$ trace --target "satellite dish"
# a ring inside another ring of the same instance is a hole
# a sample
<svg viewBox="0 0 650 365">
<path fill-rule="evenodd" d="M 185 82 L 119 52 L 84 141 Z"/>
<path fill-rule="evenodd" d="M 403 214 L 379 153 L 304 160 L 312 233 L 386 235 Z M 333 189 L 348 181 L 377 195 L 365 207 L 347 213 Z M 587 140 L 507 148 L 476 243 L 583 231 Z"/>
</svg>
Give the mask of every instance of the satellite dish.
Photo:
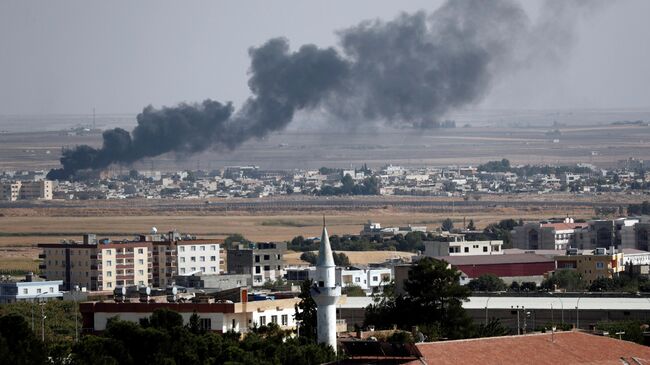
<svg viewBox="0 0 650 365">
<path fill-rule="evenodd" d="M 151 233 L 153 234 L 157 234 L 157 230 L 158 231 L 156 227 L 152 227 L 151 229 Z"/>
</svg>

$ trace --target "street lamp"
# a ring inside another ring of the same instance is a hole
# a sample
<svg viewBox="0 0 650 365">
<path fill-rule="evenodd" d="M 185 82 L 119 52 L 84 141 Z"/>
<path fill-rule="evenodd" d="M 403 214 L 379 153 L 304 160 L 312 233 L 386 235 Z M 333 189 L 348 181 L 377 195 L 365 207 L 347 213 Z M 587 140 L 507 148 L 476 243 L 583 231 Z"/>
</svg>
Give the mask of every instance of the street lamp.
<svg viewBox="0 0 650 365">
<path fill-rule="evenodd" d="M 31 310 L 32 330 L 33 332 L 35 329 L 34 309 L 34 305 L 31 306 Z M 39 302 L 39 298 L 42 294 L 43 295 L 47 294 L 47 292 L 41 292 L 34 297 L 34 301 L 32 302 Z"/>
<path fill-rule="evenodd" d="M 41 309 L 41 313 L 42 321 L 41 326 L 42 338 L 42 342 L 45 342 L 45 330 L 44 323 L 45 325 L 45 320 L 47 317 L 44 312 L 44 309 L 45 303 L 40 303 Z"/>
<path fill-rule="evenodd" d="M 576 308 L 575 306 L 576 312 L 576 329 L 579 329 L 579 303 L 582 298 L 583 297 L 579 297 L 576 303 Z"/>
<path fill-rule="evenodd" d="M 488 323 L 488 305 L 491 298 L 492 297 L 488 297 L 487 301 L 486 299 L 485 310 L 485 324 L 487 327 Z"/>
<path fill-rule="evenodd" d="M 80 286 L 76 285 L 73 289 L 72 295 L 74 304 L 75 325 L 75 342 L 78 342 L 78 337 L 79 333 L 78 328 L 78 304 L 76 296 L 77 296 L 77 292 L 79 291 L 79 287 Z"/>
</svg>

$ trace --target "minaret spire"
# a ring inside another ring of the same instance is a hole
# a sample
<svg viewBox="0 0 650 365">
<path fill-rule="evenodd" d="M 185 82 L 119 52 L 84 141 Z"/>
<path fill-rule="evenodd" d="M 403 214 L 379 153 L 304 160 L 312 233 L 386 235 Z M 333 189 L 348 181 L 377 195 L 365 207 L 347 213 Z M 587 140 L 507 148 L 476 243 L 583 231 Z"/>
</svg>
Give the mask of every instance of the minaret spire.
<svg viewBox="0 0 650 365">
<path fill-rule="evenodd" d="M 326 226 L 325 216 L 323 214 L 323 227 L 316 268 L 316 288 L 313 288 L 311 292 L 313 298 L 317 305 L 317 338 L 319 343 L 324 343 L 331 346 L 335 352 L 337 347 L 336 334 L 336 310 L 335 306 L 341 294 L 341 287 L 336 285 L 335 274 L 336 267 L 333 259 L 333 255 Z"/>
</svg>

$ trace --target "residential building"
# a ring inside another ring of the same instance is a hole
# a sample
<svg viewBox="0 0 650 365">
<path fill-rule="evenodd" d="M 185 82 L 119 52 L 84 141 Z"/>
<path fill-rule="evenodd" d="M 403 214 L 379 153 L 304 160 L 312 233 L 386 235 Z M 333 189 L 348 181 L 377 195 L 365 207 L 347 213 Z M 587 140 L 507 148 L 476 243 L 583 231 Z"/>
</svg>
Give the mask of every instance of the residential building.
<svg viewBox="0 0 650 365">
<path fill-rule="evenodd" d="M 223 261 L 220 249 L 220 244 L 224 241 L 208 240 L 191 240 L 187 241 L 177 241 L 176 245 L 178 264 L 178 275 L 189 275 L 197 273 L 216 275 L 221 274 Z"/>
<path fill-rule="evenodd" d="M 50 280 L 62 280 L 64 290 L 69 290 L 74 286 L 84 287 L 92 291 L 112 290 L 117 287 L 131 285 L 148 286 L 153 284 L 153 274 L 152 243 L 135 241 L 115 242 L 105 239 L 98 241 L 90 235 L 86 235 L 83 243 L 76 243 L 40 244 L 37 246 L 44 251 L 39 257 L 43 260 L 39 267 L 43 276 Z"/>
<path fill-rule="evenodd" d="M 465 235 L 459 234 L 451 234 L 445 237 L 444 241 L 424 241 L 425 250 L 424 253 L 425 256 L 433 257 L 469 255 L 499 255 L 503 254 L 502 246 L 504 241 L 491 240 L 485 241 L 465 241 Z"/>
<path fill-rule="evenodd" d="M 582 233 L 582 229 L 587 227 L 587 223 L 576 223 L 573 219 L 568 217 L 563 220 L 553 220 L 541 222 L 527 223 L 522 226 L 516 226 L 512 232 L 512 239 L 513 247 L 525 250 L 564 250 L 570 247 L 576 247 L 576 242 L 578 242 Z"/>
<path fill-rule="evenodd" d="M 182 238 L 178 233 L 158 234 L 154 228 L 151 234 L 138 236 L 133 240 L 112 241 L 107 238 L 98 240 L 94 234 L 85 234 L 82 242 L 66 241 L 59 243 L 46 243 L 37 245 L 44 251 L 38 256 L 42 261 L 39 267 L 43 276 L 51 280 L 63 280 L 65 291 L 77 285 L 92 291 L 110 291 L 117 287 L 134 285 L 141 286 L 167 287 L 173 283 L 174 276 L 179 274 L 179 268 L 187 271 L 196 266 L 198 272 L 219 274 L 222 261 L 219 244 L 224 240 L 217 239 L 213 240 L 199 239 L 187 235 Z"/>
<path fill-rule="evenodd" d="M 60 287 L 64 282 L 60 280 L 34 280 L 33 274 L 28 274 L 25 280 L 19 281 L 10 280 L 3 278 L 0 282 L 0 304 L 13 303 L 21 301 L 43 301 L 62 298 L 64 294 L 60 291 Z"/>
<path fill-rule="evenodd" d="M 252 275 L 252 286 L 260 286 L 269 281 L 274 281 L 284 276 L 284 264 L 283 257 L 287 250 L 287 242 L 269 242 L 267 243 L 251 243 L 247 245 L 241 244 L 236 248 L 227 250 L 227 272 L 230 274 L 248 274 Z"/>
<path fill-rule="evenodd" d="M 0 200 L 7 200 L 11 201 L 22 200 L 51 200 L 53 196 L 53 185 L 52 181 L 46 180 L 41 180 L 39 181 L 20 181 L 4 183 L 0 183 Z"/>
<path fill-rule="evenodd" d="M 572 254 L 571 249 L 568 255 L 555 257 L 557 270 L 573 270 L 580 274 L 585 282 L 589 284 L 599 278 L 612 278 L 616 276 L 621 272 L 625 270 L 625 267 L 623 258 L 624 254 L 613 249 L 608 250 L 604 248 L 597 248 L 590 254 L 586 253 L 580 254 Z"/>
</svg>

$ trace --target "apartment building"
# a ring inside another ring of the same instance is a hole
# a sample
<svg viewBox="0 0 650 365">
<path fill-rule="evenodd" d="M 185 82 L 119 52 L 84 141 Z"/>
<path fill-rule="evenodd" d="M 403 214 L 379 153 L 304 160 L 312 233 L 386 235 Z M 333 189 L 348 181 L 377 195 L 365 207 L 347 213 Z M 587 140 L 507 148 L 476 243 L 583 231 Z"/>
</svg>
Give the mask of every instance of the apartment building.
<svg viewBox="0 0 650 365">
<path fill-rule="evenodd" d="M 481 241 L 465 241 L 465 236 L 461 234 L 449 234 L 445 237 L 445 241 L 423 241 L 425 248 L 424 255 L 431 257 L 455 256 L 468 255 L 488 255 L 503 254 L 502 246 L 504 241 L 491 240 Z"/>
<path fill-rule="evenodd" d="M 584 235 L 582 230 L 589 225 L 586 223 L 576 223 L 573 219 L 568 217 L 562 220 L 554 220 L 539 222 L 527 223 L 522 226 L 516 226 L 512 232 L 512 237 L 513 247 L 525 250 L 564 250 L 570 247 L 576 247 L 577 243 L 582 241 Z"/>
<path fill-rule="evenodd" d="M 51 200 L 53 195 L 53 185 L 52 181 L 44 180 L 39 181 L 20 181 L 4 183 L 0 183 L 0 200 L 16 201 L 17 200 L 35 200 L 39 199 L 44 200 Z"/>
<path fill-rule="evenodd" d="M 284 273 L 284 262 L 283 257 L 287 249 L 287 242 L 270 242 L 268 243 L 252 243 L 248 245 L 241 244 L 237 248 L 227 250 L 227 272 L 230 274 L 251 274 L 253 279 L 253 286 L 260 286 L 269 281 L 274 281 L 283 277 Z"/>
<path fill-rule="evenodd" d="M 189 241 L 177 241 L 176 244 L 178 264 L 178 275 L 190 275 L 195 273 L 208 274 L 212 274 L 216 275 L 222 273 L 223 260 L 220 254 L 220 241 L 210 240 L 193 240 Z"/>
<path fill-rule="evenodd" d="M 167 235 L 158 234 L 154 231 L 151 235 L 138 235 L 135 240 L 112 241 L 108 239 L 98 239 L 92 234 L 84 235 L 83 242 L 66 241 L 61 243 L 47 243 L 37 245 L 44 251 L 38 256 L 42 261 L 40 267 L 42 275 L 50 280 L 62 280 L 65 291 L 76 285 L 95 291 L 112 290 L 117 287 L 133 285 L 144 286 L 165 287 L 172 284 L 174 276 L 179 274 L 179 269 L 187 272 L 196 266 L 198 272 L 219 273 L 221 258 L 219 244 L 223 240 L 197 240 L 191 237 L 181 238 L 176 232 L 171 232 Z"/>
<path fill-rule="evenodd" d="M 577 250 L 569 250 L 567 255 L 555 257 L 557 270 L 574 270 L 581 275 L 583 279 L 587 284 L 591 284 L 595 280 L 599 278 L 613 278 L 621 272 L 625 270 L 625 266 L 623 258 L 624 254 L 612 248 L 608 249 L 602 248 L 597 248 L 591 253 L 577 254 Z"/>
<path fill-rule="evenodd" d="M 76 285 L 95 291 L 112 290 L 117 286 L 136 285 L 146 286 L 152 284 L 153 274 L 152 243 L 131 241 L 123 242 L 116 242 L 105 239 L 97 241 L 93 235 L 85 235 L 82 243 L 68 242 L 37 245 L 44 251 L 39 256 L 42 262 L 39 266 L 42 275 L 49 280 L 62 280 L 64 290 L 69 290 Z"/>
</svg>

